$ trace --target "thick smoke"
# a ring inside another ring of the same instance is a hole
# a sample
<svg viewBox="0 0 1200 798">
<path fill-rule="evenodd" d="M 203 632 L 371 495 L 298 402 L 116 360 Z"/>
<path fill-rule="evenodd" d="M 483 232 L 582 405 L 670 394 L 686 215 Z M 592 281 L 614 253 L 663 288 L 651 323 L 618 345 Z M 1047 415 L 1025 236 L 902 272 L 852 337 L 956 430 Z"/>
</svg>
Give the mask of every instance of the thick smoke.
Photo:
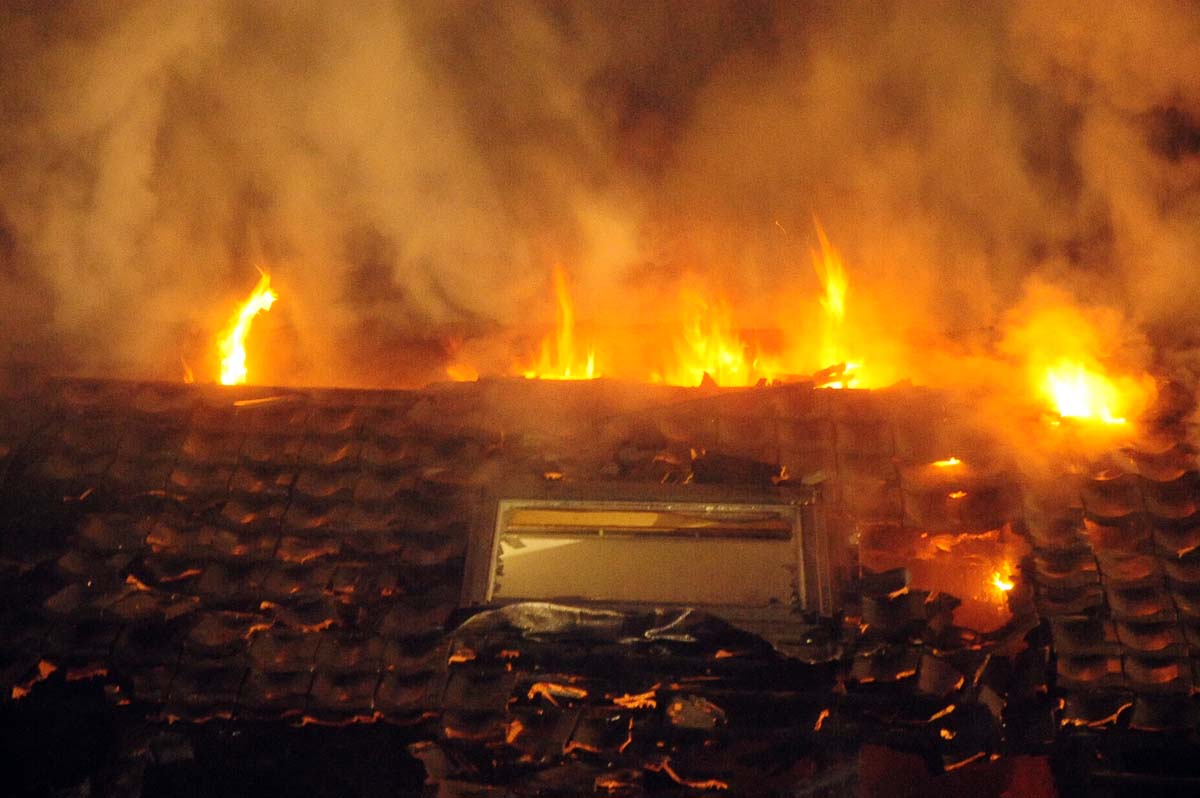
<svg viewBox="0 0 1200 798">
<path fill-rule="evenodd" d="M 0 7 L 0 367 L 10 380 L 44 372 L 178 378 L 188 358 L 200 376 L 211 373 L 211 337 L 265 267 L 283 298 L 256 326 L 257 344 L 274 352 L 261 381 L 392 386 L 437 379 L 458 348 L 503 339 L 506 330 L 550 321 L 549 273 L 560 262 L 573 274 L 582 316 L 617 325 L 647 320 L 690 272 L 723 286 L 745 326 L 811 330 L 817 287 L 809 259 L 815 214 L 847 259 L 855 300 L 896 340 L 963 339 L 986 344 L 1032 274 L 1067 288 L 1082 302 L 1113 306 L 1159 341 L 1189 342 L 1200 308 L 1200 8 L 1168 0 L 1133 4 L 1013 3 L 533 2 L 479 3 L 283 0 L 92 3 L 23 1 Z"/>
</svg>

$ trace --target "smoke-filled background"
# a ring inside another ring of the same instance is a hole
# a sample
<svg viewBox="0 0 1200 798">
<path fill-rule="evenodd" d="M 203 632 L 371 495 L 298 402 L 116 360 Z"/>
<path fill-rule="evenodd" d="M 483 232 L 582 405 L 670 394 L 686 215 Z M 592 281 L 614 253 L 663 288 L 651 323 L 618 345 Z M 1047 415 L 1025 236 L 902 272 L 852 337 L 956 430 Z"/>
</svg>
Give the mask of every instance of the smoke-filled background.
<svg viewBox="0 0 1200 798">
<path fill-rule="evenodd" d="M 876 327 L 899 340 L 997 340 L 995 328 L 1021 301 L 1031 274 L 1066 289 L 1082 303 L 1114 307 L 1109 334 L 1190 343 L 1200 310 L 1200 10 L 1194 3 L 944 2 L 517 2 L 230 0 L 95 3 L 9 0 L 0 9 L 0 366 L 9 380 L 45 373 L 180 378 L 180 357 L 203 358 L 213 336 L 257 278 L 256 265 L 270 270 L 282 299 L 254 328 L 274 353 L 259 382 L 394 386 L 435 380 L 459 353 L 514 327 L 552 324 L 549 273 L 559 263 L 572 275 L 580 317 L 617 325 L 652 319 L 684 275 L 701 275 L 729 296 L 743 326 L 808 329 L 818 287 L 810 258 L 815 214 L 847 261 L 853 301 L 871 308 Z"/>
</svg>

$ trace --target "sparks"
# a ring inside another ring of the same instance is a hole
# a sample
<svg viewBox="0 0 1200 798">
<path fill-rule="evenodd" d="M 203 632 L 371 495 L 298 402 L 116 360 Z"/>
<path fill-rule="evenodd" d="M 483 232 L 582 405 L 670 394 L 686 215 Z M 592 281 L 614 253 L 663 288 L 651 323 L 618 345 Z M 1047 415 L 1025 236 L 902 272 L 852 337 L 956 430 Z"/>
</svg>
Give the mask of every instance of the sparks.
<svg viewBox="0 0 1200 798">
<path fill-rule="evenodd" d="M 260 269 L 260 279 L 248 299 L 241 305 L 218 342 L 218 348 L 221 359 L 220 383 L 224 385 L 244 384 L 247 380 L 246 353 L 245 344 L 253 319 L 258 313 L 268 311 L 278 297 L 270 287 L 270 275 Z"/>
</svg>

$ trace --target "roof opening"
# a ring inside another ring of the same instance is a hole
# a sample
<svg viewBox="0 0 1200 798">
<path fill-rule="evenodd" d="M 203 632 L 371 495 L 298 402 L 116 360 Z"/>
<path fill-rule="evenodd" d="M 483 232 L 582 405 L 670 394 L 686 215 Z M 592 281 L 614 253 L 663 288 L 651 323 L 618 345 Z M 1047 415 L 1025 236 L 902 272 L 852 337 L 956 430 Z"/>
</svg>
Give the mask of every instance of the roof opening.
<svg viewBox="0 0 1200 798">
<path fill-rule="evenodd" d="M 549 600 L 624 603 L 680 604 L 751 607 L 802 604 L 805 593 L 804 547 L 798 506 L 784 503 L 741 504 L 677 501 L 645 502 L 505 499 L 499 502 L 486 600 Z"/>
</svg>

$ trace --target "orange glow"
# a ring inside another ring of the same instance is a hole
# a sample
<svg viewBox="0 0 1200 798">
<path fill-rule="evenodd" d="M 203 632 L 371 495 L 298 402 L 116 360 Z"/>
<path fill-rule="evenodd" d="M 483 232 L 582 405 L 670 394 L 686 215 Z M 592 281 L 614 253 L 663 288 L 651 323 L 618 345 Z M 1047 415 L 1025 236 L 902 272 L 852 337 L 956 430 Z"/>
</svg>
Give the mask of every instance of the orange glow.
<svg viewBox="0 0 1200 798">
<path fill-rule="evenodd" d="M 864 529 L 860 545 L 861 566 L 877 572 L 902 567 L 910 573 L 908 588 L 951 594 L 962 601 L 953 611 L 954 623 L 979 632 L 993 631 L 1013 618 L 1006 598 L 1011 587 L 1002 590 L 1001 585 L 1016 582 L 1014 564 L 1029 553 L 1029 543 L 1006 527 L 983 532 L 939 533 L 883 525 Z"/>
<path fill-rule="evenodd" d="M 1042 284 L 1034 284 L 1021 304 L 1012 310 L 1002 349 L 1026 367 L 1034 397 L 1054 413 L 1053 424 L 1067 418 L 1096 430 L 1122 427 L 1142 413 L 1152 400 L 1155 390 L 1153 378 L 1135 370 L 1144 357 L 1137 347 L 1136 337 L 1129 321 L 1112 308 L 1080 306 L 1066 291 Z"/>
<path fill-rule="evenodd" d="M 218 340 L 218 348 L 221 364 L 219 382 L 224 385 L 246 384 L 248 376 L 245 344 L 253 319 L 258 313 L 268 311 L 278 297 L 270 287 L 270 275 L 260 270 L 260 279 L 248 299 L 241 305 L 224 332 Z"/>
<path fill-rule="evenodd" d="M 527 379 L 572 380 L 593 379 L 600 376 L 596 363 L 594 346 L 590 346 L 584 351 L 577 351 L 575 339 L 575 317 L 574 308 L 564 270 L 557 265 L 553 271 L 553 282 L 557 304 L 556 331 L 553 336 L 547 336 L 542 343 L 540 358 L 536 364 L 521 371 Z"/>
<path fill-rule="evenodd" d="M 956 457 L 951 456 L 951 457 L 942 460 L 934 461 L 932 465 L 939 468 L 951 468 L 959 465 L 963 462 Z"/>
<path fill-rule="evenodd" d="M 959 499 L 963 498 L 967 496 L 966 492 L 961 490 L 957 490 L 948 494 L 948 498 L 953 499 Z"/>
<path fill-rule="evenodd" d="M 772 381 L 778 370 L 764 361 L 736 331 L 728 305 L 723 298 L 711 299 L 694 287 L 688 286 L 681 293 L 681 309 L 684 319 L 682 333 L 675 347 L 675 358 L 661 373 L 653 375 L 652 381 L 683 386 L 696 386 L 701 384 L 706 374 L 718 385 L 724 387 L 741 387 L 754 385 L 763 380 Z"/>
<path fill-rule="evenodd" d="M 445 370 L 447 376 L 452 380 L 458 382 L 471 382 L 479 380 L 479 373 L 474 367 L 466 363 L 455 363 L 447 366 Z"/>
<path fill-rule="evenodd" d="M 1059 417 L 1098 421 L 1107 424 L 1126 424 L 1126 417 L 1116 415 L 1125 404 L 1117 386 L 1104 375 L 1090 370 L 1080 363 L 1064 359 L 1046 370 L 1043 390 L 1052 402 Z"/>
</svg>

